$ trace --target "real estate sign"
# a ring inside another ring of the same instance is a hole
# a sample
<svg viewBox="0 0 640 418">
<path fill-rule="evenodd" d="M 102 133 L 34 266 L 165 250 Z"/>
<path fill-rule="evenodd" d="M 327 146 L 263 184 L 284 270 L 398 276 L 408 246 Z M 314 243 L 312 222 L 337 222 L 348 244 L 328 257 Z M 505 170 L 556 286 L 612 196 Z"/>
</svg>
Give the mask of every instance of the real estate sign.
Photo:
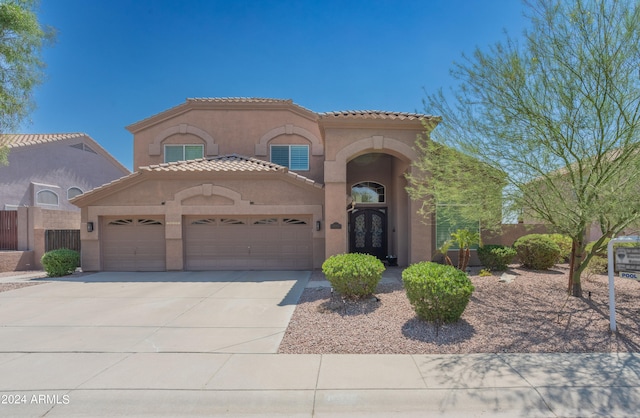
<svg viewBox="0 0 640 418">
<path fill-rule="evenodd" d="M 640 248 L 621 247 L 616 249 L 616 255 L 615 260 L 617 269 L 620 273 L 620 277 L 638 280 L 640 275 L 636 272 L 640 272 Z"/>
</svg>

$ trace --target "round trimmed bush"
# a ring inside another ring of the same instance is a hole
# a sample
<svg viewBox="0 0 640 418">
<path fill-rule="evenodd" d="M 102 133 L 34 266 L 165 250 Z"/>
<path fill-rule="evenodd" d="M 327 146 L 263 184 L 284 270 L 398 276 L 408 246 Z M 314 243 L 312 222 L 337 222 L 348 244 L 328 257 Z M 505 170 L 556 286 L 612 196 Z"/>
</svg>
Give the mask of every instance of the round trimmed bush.
<svg viewBox="0 0 640 418">
<path fill-rule="evenodd" d="M 565 235 L 559 234 L 547 234 L 548 237 L 557 244 L 560 250 L 560 254 L 557 262 L 560 263 L 568 262 L 570 258 L 572 250 L 573 242 L 571 238 Z"/>
<path fill-rule="evenodd" d="M 516 255 L 516 251 L 511 247 L 499 245 L 484 245 L 478 248 L 477 253 L 480 261 L 486 268 L 497 271 L 501 271 L 506 270 L 508 266 Z"/>
<path fill-rule="evenodd" d="M 451 266 L 428 262 L 422 262 L 411 265 L 402 272 L 402 277 L 407 296 L 418 317 L 427 321 L 450 323 L 459 320 L 468 303 L 474 288 L 472 282 L 465 273 Z"/>
<path fill-rule="evenodd" d="M 365 297 L 371 295 L 375 290 L 382 277 L 385 268 L 383 264 L 377 257 L 368 254 L 352 253 L 347 254 L 341 254 L 332 256 L 325 261 L 322 266 L 323 272 L 335 291 L 346 297 L 359 298 Z"/>
<path fill-rule="evenodd" d="M 545 270 L 554 266 L 558 260 L 561 251 L 558 245 L 550 238 L 544 234 L 530 234 L 519 238 L 514 244 L 519 260 L 525 268 L 536 270 Z"/>
<path fill-rule="evenodd" d="M 49 277 L 58 277 L 67 275 L 73 273 L 80 264 L 80 256 L 77 251 L 66 249 L 59 249 L 57 250 L 49 251 L 42 256 L 41 261 L 42 264 Z"/>
</svg>

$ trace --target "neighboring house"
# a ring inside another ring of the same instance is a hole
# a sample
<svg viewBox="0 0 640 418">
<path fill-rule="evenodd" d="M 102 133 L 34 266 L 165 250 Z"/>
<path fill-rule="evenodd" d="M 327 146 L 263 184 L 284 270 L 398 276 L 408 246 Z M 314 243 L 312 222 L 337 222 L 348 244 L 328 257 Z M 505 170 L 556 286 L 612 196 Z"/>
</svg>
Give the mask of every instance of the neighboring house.
<svg viewBox="0 0 640 418">
<path fill-rule="evenodd" d="M 44 252 L 61 246 L 73 248 L 79 244 L 80 210 L 68 201 L 87 191 L 131 173 L 85 133 L 64 134 L 9 134 L 0 136 L 0 145 L 9 146 L 8 165 L 0 165 L 0 219 L 3 223 L 0 232 L 0 271 L 24 270 L 41 268 L 40 259 Z"/>
<path fill-rule="evenodd" d="M 9 146 L 8 166 L 0 166 L 0 210 L 14 210 L 25 205 L 57 210 L 78 211 L 78 208 L 69 202 L 71 198 L 130 173 L 127 169 L 117 161 L 95 141 L 84 133 L 69 133 L 67 134 L 16 134 L 0 136 L 0 143 Z"/>
<path fill-rule="evenodd" d="M 406 192 L 405 174 L 411 170 L 416 136 L 436 126 L 441 118 L 422 114 L 374 111 L 353 111 L 316 113 L 287 100 L 242 98 L 194 99 L 126 127 L 134 136 L 134 173 L 78 196 L 71 202 L 81 208 L 82 268 L 87 271 L 119 270 L 294 269 L 318 268 L 329 255 L 347 252 L 366 252 L 380 257 L 397 256 L 400 265 L 431 259 L 435 249 L 435 225 L 417 214 L 421 204 L 410 200 Z"/>
</svg>

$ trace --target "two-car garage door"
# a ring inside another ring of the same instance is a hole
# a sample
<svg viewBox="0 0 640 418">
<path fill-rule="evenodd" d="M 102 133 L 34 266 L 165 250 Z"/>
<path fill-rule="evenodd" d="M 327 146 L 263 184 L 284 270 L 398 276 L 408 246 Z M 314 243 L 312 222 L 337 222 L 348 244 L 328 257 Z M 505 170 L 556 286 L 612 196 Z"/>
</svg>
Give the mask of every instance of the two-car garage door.
<svg viewBox="0 0 640 418">
<path fill-rule="evenodd" d="M 190 216 L 183 219 L 184 270 L 237 270 L 250 269 L 291 270 L 312 268 L 312 230 L 310 217 L 300 216 L 256 216 L 252 217 L 222 216 Z M 126 217 L 104 218 L 102 224 L 102 247 L 103 269 L 107 271 L 161 271 L 166 269 L 165 223 L 163 218 L 150 216 L 144 217 Z"/>
<path fill-rule="evenodd" d="M 279 269 L 288 270 L 312 268 L 312 231 L 310 218 L 295 216 L 268 216 L 246 217 L 220 216 L 194 216 L 184 218 L 183 236 L 185 251 L 185 270 L 210 270 L 227 269 L 231 270 L 254 269 Z"/>
</svg>

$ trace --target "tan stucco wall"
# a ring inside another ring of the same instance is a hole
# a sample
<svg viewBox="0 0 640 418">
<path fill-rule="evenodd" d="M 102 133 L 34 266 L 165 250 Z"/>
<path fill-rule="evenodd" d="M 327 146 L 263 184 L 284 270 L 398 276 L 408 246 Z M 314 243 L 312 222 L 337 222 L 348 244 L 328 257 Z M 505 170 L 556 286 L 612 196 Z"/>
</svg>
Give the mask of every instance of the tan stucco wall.
<svg viewBox="0 0 640 418">
<path fill-rule="evenodd" d="M 82 268 L 88 271 L 96 271 L 101 269 L 100 241 L 102 218 L 106 216 L 124 216 L 129 215 L 162 216 L 165 221 L 166 255 L 166 265 L 168 270 L 182 270 L 184 263 L 183 257 L 182 224 L 183 217 L 187 215 L 305 215 L 310 217 L 312 221 L 311 228 L 317 220 L 323 223 L 323 189 L 306 185 L 297 180 L 288 180 L 280 173 L 274 173 L 281 178 L 273 176 L 263 179 L 261 175 L 246 176 L 242 178 L 212 179 L 210 172 L 207 179 L 204 174 L 183 180 L 171 180 L 162 176 L 141 181 L 129 187 L 105 197 L 82 209 Z M 318 268 L 324 260 L 324 228 L 319 231 L 313 231 L 314 267 Z M 87 232 L 86 222 L 94 222 L 94 232 Z"/>
<path fill-rule="evenodd" d="M 420 203 L 410 201 L 405 189 L 406 185 L 404 174 L 410 170 L 410 162 L 417 157 L 413 148 L 417 135 L 422 134 L 422 127 L 419 123 L 413 125 L 412 129 L 399 129 L 390 124 L 386 128 L 378 122 L 376 129 L 355 125 L 344 127 L 335 127 L 325 128 L 326 157 L 325 166 L 325 194 L 327 219 L 330 224 L 334 218 L 347 222 L 347 217 L 339 212 L 346 212 L 345 198 L 350 194 L 351 184 L 361 181 L 377 181 L 387 186 L 389 193 L 388 205 L 389 210 L 388 225 L 388 252 L 393 252 L 399 257 L 398 264 L 403 265 L 432 259 L 433 252 L 434 228 L 432 222 L 425 221 L 418 213 Z M 327 232 L 327 256 L 348 251 L 348 229 Z M 376 164 L 362 165 L 360 155 L 365 159 L 377 159 Z M 384 155 L 378 158 L 376 154 Z"/>
<path fill-rule="evenodd" d="M 217 173 L 202 174 L 182 172 L 138 176 L 123 187 L 116 185 L 108 189 L 114 193 L 86 204 L 82 211 L 83 268 L 99 270 L 100 266 L 100 231 L 86 232 L 86 222 L 93 222 L 97 226 L 101 217 L 111 215 L 154 215 L 166 217 L 167 269 L 181 269 L 182 263 L 181 217 L 191 214 L 294 214 L 311 216 L 313 222 L 321 221 L 322 229 L 313 232 L 314 266 L 319 267 L 326 256 L 348 251 L 348 220 L 347 207 L 351 184 L 361 181 L 376 181 L 387 186 L 388 230 L 388 252 L 398 256 L 400 265 L 431 259 L 433 253 L 434 227 L 417 213 L 420 204 L 409 201 L 404 177 L 416 155 L 414 145 L 416 137 L 425 130 L 419 120 L 382 115 L 371 117 L 320 115 L 294 105 L 230 101 L 214 101 L 210 104 L 191 101 L 128 127 L 134 135 L 134 168 L 163 163 L 164 144 L 204 144 L 206 158 L 230 154 L 237 154 L 269 161 L 270 144 L 305 144 L 310 146 L 310 170 L 297 173 L 321 184 L 323 188 L 301 185 L 290 179 L 284 179 L 281 173 Z M 375 165 L 359 166 L 357 157 L 370 154 L 379 160 Z"/>
<path fill-rule="evenodd" d="M 205 157 L 212 157 L 217 155 L 236 154 L 270 161 L 269 144 L 302 144 L 310 146 L 310 171 L 296 171 L 302 175 L 319 182 L 323 181 L 323 147 L 320 129 L 316 121 L 286 110 L 240 109 L 192 109 L 136 132 L 134 136 L 134 168 L 163 163 L 164 144 L 205 144 Z M 216 146 L 207 145 L 208 140 Z M 165 136 L 174 131 L 178 132 Z"/>
</svg>

